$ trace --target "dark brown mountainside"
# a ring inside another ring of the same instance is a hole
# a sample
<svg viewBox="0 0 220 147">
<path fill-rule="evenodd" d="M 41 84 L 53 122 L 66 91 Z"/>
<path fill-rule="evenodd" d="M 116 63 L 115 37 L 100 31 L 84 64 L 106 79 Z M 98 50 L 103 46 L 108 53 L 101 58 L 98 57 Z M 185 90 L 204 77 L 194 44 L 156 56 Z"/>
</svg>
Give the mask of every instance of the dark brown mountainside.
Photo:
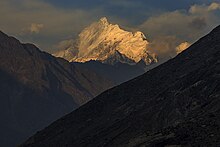
<svg viewBox="0 0 220 147">
<path fill-rule="evenodd" d="M 122 146 L 130 147 L 137 146 L 151 146 L 160 147 L 173 145 L 186 146 L 220 146 L 220 53 L 220 27 L 218 27 L 209 34 L 201 39 L 175 58 L 165 63 L 141 76 L 121 85 L 107 91 L 103 93 L 85 105 L 55 122 L 26 141 L 22 146 L 39 147 L 55 146 L 82 147 L 87 146 L 102 147 L 113 146 L 111 147 Z"/>
<path fill-rule="evenodd" d="M 0 126 L 0 146 L 15 146 L 15 144 L 21 143 L 24 139 L 34 133 L 38 130 L 43 128 L 53 121 L 77 108 L 90 100 L 101 92 L 109 88 L 112 84 L 111 82 L 88 70 L 78 68 L 63 59 L 56 58 L 47 53 L 41 51 L 33 45 L 29 44 L 22 44 L 14 38 L 0 32 L 0 115 L 1 119 Z"/>
</svg>

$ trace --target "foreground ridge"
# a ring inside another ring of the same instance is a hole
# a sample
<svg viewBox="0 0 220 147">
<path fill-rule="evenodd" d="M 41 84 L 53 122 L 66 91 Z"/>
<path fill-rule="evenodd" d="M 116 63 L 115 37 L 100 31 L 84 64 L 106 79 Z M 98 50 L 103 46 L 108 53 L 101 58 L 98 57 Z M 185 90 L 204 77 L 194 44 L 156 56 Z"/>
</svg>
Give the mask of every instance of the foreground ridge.
<svg viewBox="0 0 220 147">
<path fill-rule="evenodd" d="M 31 44 L 22 44 L 17 39 L 8 36 L 2 32 L 0 32 L 0 106 L 0 115 L 1 119 L 0 126 L 0 146 L 15 146 L 27 139 L 28 136 L 45 127 L 62 116 L 72 111 L 87 102 L 100 93 L 113 85 L 111 82 L 88 70 L 82 69 L 71 64 L 67 60 L 56 58 L 49 54 L 41 51 L 35 46 Z"/>
</svg>

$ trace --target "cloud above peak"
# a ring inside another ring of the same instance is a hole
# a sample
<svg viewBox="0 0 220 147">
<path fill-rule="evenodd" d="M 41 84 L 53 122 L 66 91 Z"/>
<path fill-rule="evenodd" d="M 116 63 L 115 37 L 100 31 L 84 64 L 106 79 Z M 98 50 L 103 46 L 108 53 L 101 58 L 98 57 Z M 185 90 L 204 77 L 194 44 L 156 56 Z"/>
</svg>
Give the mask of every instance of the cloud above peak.
<svg viewBox="0 0 220 147">
<path fill-rule="evenodd" d="M 168 12 L 163 13 L 159 15 L 153 16 L 149 18 L 145 21 L 139 26 L 139 29 L 145 32 L 146 35 L 150 37 L 153 43 L 157 43 L 156 48 L 161 47 L 160 49 L 164 56 L 165 55 L 176 56 L 176 47 L 180 44 L 179 48 L 183 48 L 181 47 L 187 44 L 181 44 L 181 43 L 186 41 L 192 43 L 210 31 L 215 27 L 220 24 L 220 3 L 212 3 L 208 5 L 194 5 L 189 8 L 189 10 L 179 10 Z M 169 49 L 164 49 L 164 47 L 166 47 L 169 46 Z M 171 39 L 173 40 L 169 39 L 168 41 L 167 38 L 173 38 Z M 162 41 L 163 40 L 167 40 L 166 42 Z"/>
<path fill-rule="evenodd" d="M 195 5 L 191 6 L 191 8 L 189 10 L 190 13 L 195 14 L 200 14 L 204 13 L 202 14 L 213 11 L 220 10 L 220 3 L 214 2 L 209 5 Z"/>
<path fill-rule="evenodd" d="M 191 39 L 199 36 L 196 35 L 207 29 L 209 29 L 219 24 L 220 22 L 220 16 L 217 14 L 215 12 L 220 10 L 219 8 L 220 4 L 218 3 L 212 3 L 209 5 L 195 5 L 191 6 L 189 10 L 178 10 L 170 12 L 166 12 L 156 16 L 153 16 L 149 18 L 141 25 L 140 24 L 140 29 L 143 30 L 149 34 L 154 36 L 161 35 L 176 35 L 185 37 Z"/>
<path fill-rule="evenodd" d="M 209 11 L 220 9 L 220 3 L 217 3 L 215 2 L 211 4 L 208 8 Z"/>
</svg>

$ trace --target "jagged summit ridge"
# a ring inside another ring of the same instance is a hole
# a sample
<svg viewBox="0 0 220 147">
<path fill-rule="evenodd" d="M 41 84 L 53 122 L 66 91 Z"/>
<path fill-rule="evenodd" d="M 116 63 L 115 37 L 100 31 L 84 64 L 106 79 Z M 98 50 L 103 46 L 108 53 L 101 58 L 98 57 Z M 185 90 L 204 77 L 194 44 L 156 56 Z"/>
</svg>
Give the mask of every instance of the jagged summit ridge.
<svg viewBox="0 0 220 147">
<path fill-rule="evenodd" d="M 146 37 L 143 33 L 139 31 L 134 33 L 125 31 L 118 26 L 120 25 L 109 23 L 106 17 L 102 17 L 98 22 L 93 23 L 82 31 L 79 35 L 79 37 L 75 47 L 70 47 L 66 50 L 55 54 L 55 56 L 61 57 L 65 58 L 70 61 L 81 62 L 86 62 L 92 60 L 97 60 L 102 62 L 106 62 L 109 58 L 114 56 L 114 55 L 119 53 L 123 56 L 125 60 L 115 60 L 115 62 L 119 62 L 128 63 L 125 61 L 131 60 L 135 63 L 139 63 L 142 59 L 147 65 L 152 63 L 157 62 L 157 58 L 155 54 L 151 53 L 148 49 L 149 43 L 146 38 Z"/>
<path fill-rule="evenodd" d="M 102 17 L 99 22 L 104 24 L 109 25 L 109 23 L 106 17 Z"/>
</svg>

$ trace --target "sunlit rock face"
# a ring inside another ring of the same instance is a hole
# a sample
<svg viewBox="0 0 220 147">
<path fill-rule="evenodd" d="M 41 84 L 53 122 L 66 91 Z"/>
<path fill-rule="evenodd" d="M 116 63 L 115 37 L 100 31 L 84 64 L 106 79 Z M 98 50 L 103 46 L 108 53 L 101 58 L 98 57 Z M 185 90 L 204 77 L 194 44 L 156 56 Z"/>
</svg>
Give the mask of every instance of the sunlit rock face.
<svg viewBox="0 0 220 147">
<path fill-rule="evenodd" d="M 85 62 L 93 60 L 102 61 L 100 62 L 106 63 L 113 64 L 118 62 L 132 64 L 138 63 L 142 60 L 147 65 L 157 62 L 157 58 L 156 55 L 148 51 L 148 47 L 149 43 L 143 33 L 138 31 L 139 32 L 134 33 L 122 30 L 118 25 L 114 25 L 109 23 L 107 18 L 103 17 L 97 22 L 95 22 L 86 28 L 80 33 L 77 41 L 75 47 L 71 46 L 64 51 L 61 51 L 55 54 L 55 56 L 62 57 L 70 61 L 81 62 Z"/>
<path fill-rule="evenodd" d="M 183 51 L 187 49 L 189 47 L 190 47 L 191 44 L 187 42 L 185 42 L 181 43 L 178 47 L 177 45 L 176 50 L 177 54 L 179 54 Z"/>
</svg>

